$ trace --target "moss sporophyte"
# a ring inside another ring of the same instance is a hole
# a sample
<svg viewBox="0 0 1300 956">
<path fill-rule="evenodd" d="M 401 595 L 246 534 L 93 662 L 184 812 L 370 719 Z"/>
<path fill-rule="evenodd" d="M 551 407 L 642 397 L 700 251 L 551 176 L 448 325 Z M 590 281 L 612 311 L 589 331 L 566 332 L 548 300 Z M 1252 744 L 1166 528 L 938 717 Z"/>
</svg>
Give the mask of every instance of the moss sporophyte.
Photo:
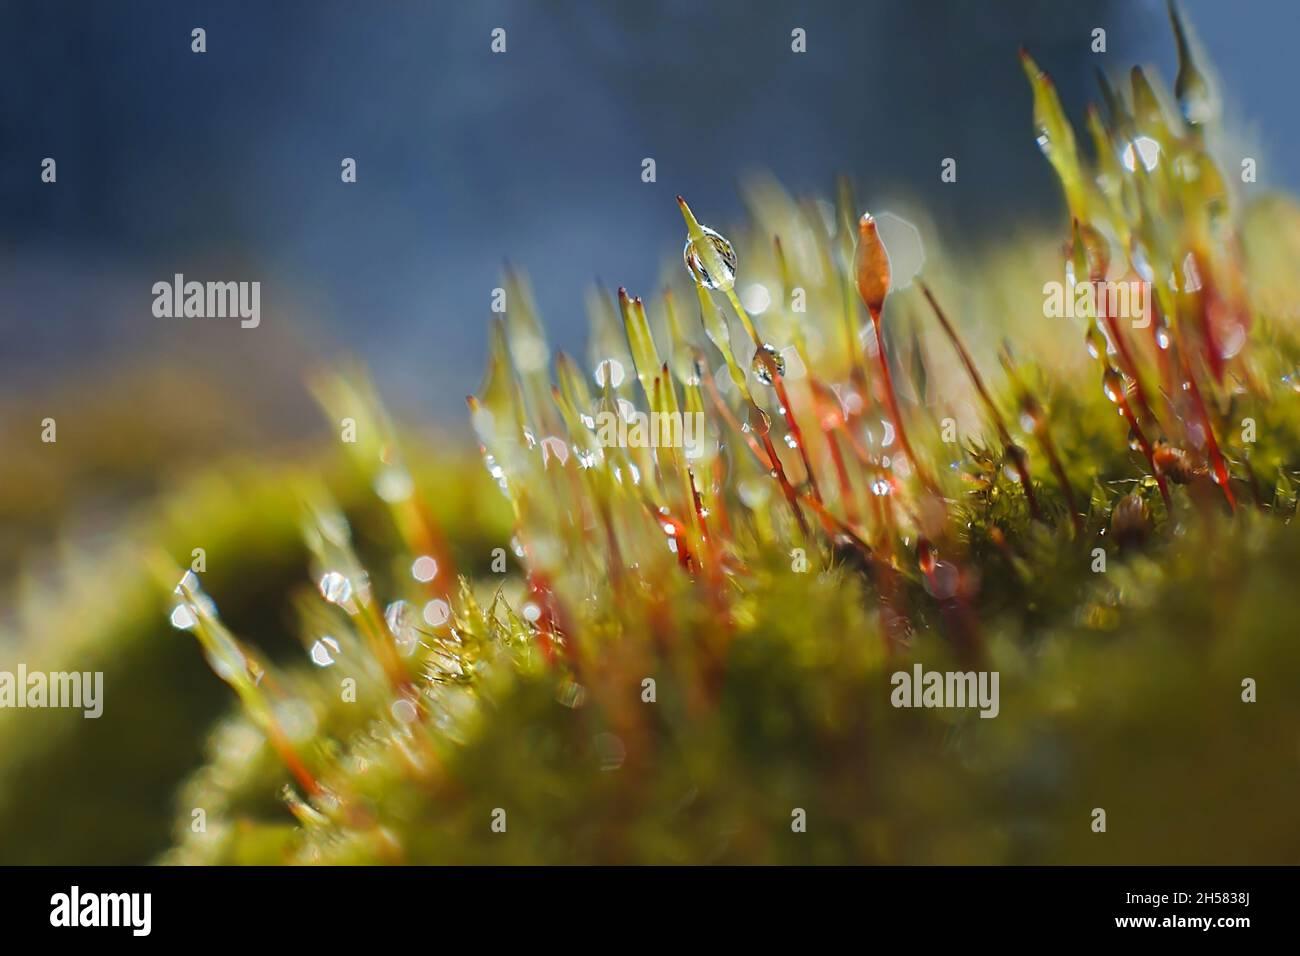
<svg viewBox="0 0 1300 956">
<path fill-rule="evenodd" d="M 662 297 L 593 296 L 590 377 L 566 354 L 552 356 L 524 278 L 506 276 L 506 315 L 493 321 L 485 382 L 467 403 L 484 464 L 510 512 L 509 574 L 469 556 L 463 577 L 378 402 L 358 376 L 323 379 L 316 388 L 332 419 L 355 420 L 361 440 L 346 445 L 397 529 L 392 560 L 362 562 L 349 516 L 317 489 L 303 519 L 319 594 L 301 607 L 309 668 L 275 668 L 227 629 L 192 574 L 176 589 L 173 622 L 194 632 L 214 670 L 237 691 L 244 711 L 214 735 L 212 761 L 183 792 L 180 805 L 215 807 L 202 834 L 180 821 L 174 860 L 558 862 L 1091 860 L 1103 852 L 1071 830 L 1085 787 L 1135 795 L 1133 813 L 1170 814 L 1164 789 L 1182 778 L 1178 752 L 1138 768 L 1107 763 L 1116 740 L 1158 739 L 1170 717 L 1239 727 L 1232 694 L 1247 659 L 1288 675 L 1300 657 L 1276 641 L 1276 627 L 1240 625 L 1239 641 L 1213 650 L 1186 637 L 1188 614 L 1208 615 L 1225 628 L 1258 612 L 1216 581 L 1262 561 L 1261 583 L 1295 550 L 1286 535 L 1300 475 L 1300 418 L 1294 411 L 1297 358 L 1294 282 L 1285 270 L 1256 270 L 1245 251 L 1297 235 L 1294 209 L 1278 203 L 1247 217 L 1215 158 L 1214 94 L 1176 17 L 1179 117 L 1167 114 L 1158 82 L 1139 69 L 1085 118 L 1094 159 L 1085 158 L 1049 77 L 1022 51 L 1033 100 L 1032 132 L 1063 187 L 1062 252 L 1016 248 L 966 271 L 928 247 L 922 276 L 896 289 L 883 214 L 864 213 L 846 182 L 834 202 L 796 201 L 765 181 L 749 190 L 754 227 L 723 231 L 705 226 L 680 196 L 686 246 Z M 925 675 L 956 674 L 991 718 L 925 703 Z M 1266 777 L 1291 765 L 1225 744 L 1216 757 Z M 1064 274 L 1063 297 L 1088 307 L 1045 315 L 1041 290 Z M 1131 281 L 1150 294 L 1138 323 L 1114 293 Z M 891 707 L 890 674 L 914 675 L 909 704 Z M 262 798 L 289 779 L 289 816 L 268 811 Z M 1242 813 L 1234 840 L 1276 852 Z M 1178 836 L 1222 858 L 1219 832 Z M 807 808 L 807 828 L 791 841 L 789 807 Z"/>
</svg>

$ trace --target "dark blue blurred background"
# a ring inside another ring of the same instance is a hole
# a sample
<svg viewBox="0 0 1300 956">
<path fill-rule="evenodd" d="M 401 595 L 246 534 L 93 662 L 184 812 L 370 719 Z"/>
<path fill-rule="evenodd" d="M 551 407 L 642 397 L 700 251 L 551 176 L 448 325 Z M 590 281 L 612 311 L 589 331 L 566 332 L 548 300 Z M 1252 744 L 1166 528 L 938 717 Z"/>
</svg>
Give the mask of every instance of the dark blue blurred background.
<svg viewBox="0 0 1300 956">
<path fill-rule="evenodd" d="M 1094 95 L 1093 71 L 1151 62 L 1171 79 L 1175 53 L 1162 0 L 958 2 L 954 0 L 567 2 L 59 2 L 0 3 L 0 396 L 122 361 L 176 362 L 188 373 L 266 390 L 268 404 L 301 391 L 301 374 L 314 355 L 353 349 L 369 362 L 388 398 L 404 411 L 457 420 L 482 368 L 490 295 L 506 258 L 531 275 L 553 339 L 573 349 L 584 337 L 583 295 L 594 279 L 651 292 L 665 258 L 679 250 L 683 230 L 672 196 L 684 192 L 705 221 L 726 224 L 741 212 L 736 183 L 747 170 L 767 170 L 793 190 L 829 193 L 836 173 L 851 174 L 868 202 L 900 192 L 923 198 L 937 221 L 975 239 L 1010 221 L 1060 221 L 1061 204 L 1048 167 L 1032 142 L 1029 94 L 1015 54 L 1022 42 L 1053 75 L 1074 118 Z M 1184 9 L 1226 82 L 1225 97 L 1258 141 L 1262 179 L 1295 189 L 1300 142 L 1294 97 L 1300 5 L 1290 0 L 1186 0 Z M 257 331 L 153 318 L 150 286 L 178 271 L 192 278 L 261 280 L 263 320 Z M 941 186 L 938 165 L 944 155 L 959 159 L 959 182 Z M 508 31 L 508 53 L 492 55 L 488 35 L 498 25 Z M 58 185 L 39 183 L 40 161 L 58 159 Z M 1105 57 L 1088 50 L 1093 26 L 1109 31 Z M 340 183 L 340 160 L 357 158 L 359 183 Z M 808 54 L 790 53 L 790 30 L 807 29 Z M 207 29 L 207 54 L 190 53 L 190 30 Z M 658 183 L 641 183 L 641 159 L 656 159 Z"/>
</svg>

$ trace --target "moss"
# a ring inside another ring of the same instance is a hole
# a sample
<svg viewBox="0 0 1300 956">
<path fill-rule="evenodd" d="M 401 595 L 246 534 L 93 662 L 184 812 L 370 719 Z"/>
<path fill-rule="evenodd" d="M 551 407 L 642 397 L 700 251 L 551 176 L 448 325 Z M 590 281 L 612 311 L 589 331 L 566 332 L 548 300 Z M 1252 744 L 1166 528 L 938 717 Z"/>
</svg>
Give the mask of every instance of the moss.
<svg viewBox="0 0 1300 956">
<path fill-rule="evenodd" d="M 1300 657 L 1290 636 L 1288 586 L 1300 549 L 1293 527 L 1300 447 L 1295 374 L 1300 216 L 1282 199 L 1239 208 L 1217 171 L 1202 109 L 1171 120 L 1146 75 L 1089 122 L 1094 160 L 1079 152 L 1049 80 L 1026 54 L 1038 131 L 1048 136 L 1068 209 L 1064 262 L 1058 237 L 1001 245 L 973 262 L 927 254 L 923 278 L 896 276 L 877 223 L 843 186 L 832 212 L 765 187 L 752 191 L 754 229 L 707 233 L 683 201 L 690 255 L 657 304 L 625 294 L 593 302 L 594 377 L 550 351 L 523 279 L 508 277 L 508 318 L 493 328 L 488 375 L 470 410 L 487 470 L 439 463 L 433 445 L 399 440 L 371 391 L 356 374 L 316 383 L 331 420 L 353 419 L 362 440 L 348 445 L 353 483 L 304 482 L 306 560 L 288 542 L 301 513 L 272 488 L 231 508 L 204 503 L 185 512 L 233 550 L 201 589 L 190 575 L 171 599 L 241 703 L 208 734 L 204 761 L 178 789 L 172 846 L 159 858 L 174 863 L 1296 863 L 1300 850 L 1292 803 L 1300 775 Z M 1155 326 L 1043 317 L 1043 283 L 1063 276 L 1066 260 L 1081 284 L 1153 266 Z M 895 674 L 913 667 L 998 673 L 998 711 L 894 707 Z M 594 418 L 627 408 L 707 417 L 703 448 L 605 447 Z M 285 652 L 267 605 L 292 608 L 315 665 Z M 1123 171 L 1124 147 L 1136 132 L 1157 140 L 1168 167 Z M 195 701 L 174 755 L 156 765 L 150 800 L 182 766 L 186 735 L 209 711 Z M 149 813 L 104 854 L 158 848 Z M 134 659 L 136 682 L 181 674 L 156 648 Z M 289 568 L 321 582 L 320 592 L 275 602 Z M 750 282 L 768 290 L 771 306 L 751 317 L 741 298 Z M 73 749 L 42 758 L 71 784 Z M 431 581 L 410 574 L 416 557 L 438 558 Z M 87 643 L 133 647 L 128 637 L 93 631 Z M 1107 811 L 1106 833 L 1092 830 L 1095 808 Z M 142 615 L 155 593 L 136 583 Z"/>
</svg>

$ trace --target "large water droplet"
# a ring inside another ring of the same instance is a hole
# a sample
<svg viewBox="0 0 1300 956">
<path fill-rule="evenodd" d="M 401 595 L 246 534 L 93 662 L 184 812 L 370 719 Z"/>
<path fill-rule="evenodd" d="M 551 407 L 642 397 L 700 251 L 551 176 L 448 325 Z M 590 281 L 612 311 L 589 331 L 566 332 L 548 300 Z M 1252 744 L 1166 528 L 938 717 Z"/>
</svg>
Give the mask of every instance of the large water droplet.
<svg viewBox="0 0 1300 956">
<path fill-rule="evenodd" d="M 688 238 L 683 250 L 684 263 L 696 282 L 708 289 L 726 291 L 734 287 L 737 262 L 736 253 L 731 243 L 719 233 L 707 227 L 702 227 L 703 239 Z"/>
<path fill-rule="evenodd" d="M 763 344 L 754 354 L 751 365 L 752 370 L 758 381 L 765 385 L 771 385 L 776 378 L 785 374 L 786 366 L 785 359 L 775 347 L 769 344 Z"/>
</svg>

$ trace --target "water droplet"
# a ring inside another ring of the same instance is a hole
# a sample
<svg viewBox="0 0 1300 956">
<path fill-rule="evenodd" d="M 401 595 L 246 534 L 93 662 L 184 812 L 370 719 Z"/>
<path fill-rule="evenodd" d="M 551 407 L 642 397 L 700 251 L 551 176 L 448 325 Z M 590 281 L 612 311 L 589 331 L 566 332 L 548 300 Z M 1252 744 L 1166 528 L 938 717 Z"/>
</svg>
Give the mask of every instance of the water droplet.
<svg viewBox="0 0 1300 956">
<path fill-rule="evenodd" d="M 1122 161 L 1127 170 L 1134 171 L 1140 161 L 1144 169 L 1149 172 L 1154 170 L 1158 164 L 1161 150 L 1158 141 L 1151 137 L 1145 136 L 1136 136 L 1134 140 L 1127 144 L 1122 155 Z"/>
<path fill-rule="evenodd" d="M 1156 345 L 1162 350 L 1168 350 L 1172 343 L 1170 330 L 1166 320 L 1161 314 L 1156 320 L 1155 335 Z"/>
<path fill-rule="evenodd" d="M 418 582 L 427 583 L 433 580 L 438 572 L 438 563 L 433 557 L 425 555 L 419 557 L 413 562 L 411 570 L 412 577 Z"/>
<path fill-rule="evenodd" d="M 751 365 L 752 370 L 758 381 L 765 385 L 772 385 L 776 377 L 785 375 L 786 365 L 785 359 L 777 349 L 770 344 L 764 344 L 755 352 Z"/>
<path fill-rule="evenodd" d="M 1107 367 L 1103 377 L 1103 392 L 1110 401 L 1118 405 L 1126 398 L 1126 389 L 1121 373 L 1113 367 Z"/>
<path fill-rule="evenodd" d="M 191 630 L 197 625 L 198 621 L 197 617 L 191 608 L 188 604 L 181 604 L 174 608 L 170 616 L 170 620 L 173 627 L 180 630 Z"/>
<path fill-rule="evenodd" d="M 418 718 L 418 711 L 415 705 L 411 700 L 404 698 L 399 698 L 390 706 L 390 711 L 395 720 L 403 724 L 413 724 Z"/>
<path fill-rule="evenodd" d="M 883 497 L 889 495 L 891 491 L 891 486 L 889 481 L 884 478 L 876 478 L 871 485 L 871 490 L 874 495 Z"/>
<path fill-rule="evenodd" d="M 508 490 L 508 480 L 504 469 L 497 461 L 493 455 L 485 452 L 483 455 L 485 466 L 490 475 L 501 489 L 504 491 Z"/>
<path fill-rule="evenodd" d="M 281 702 L 274 707 L 276 719 L 281 729 L 291 741 L 302 742 L 311 738 L 316 732 L 318 723 L 314 712 L 309 704 L 301 700 L 294 699 Z"/>
<path fill-rule="evenodd" d="M 741 295 L 742 306 L 752 315 L 761 315 L 769 308 L 771 301 L 771 296 L 764 284 L 752 283 L 745 288 Z"/>
<path fill-rule="evenodd" d="M 1089 325 L 1085 337 L 1085 345 L 1090 356 L 1095 359 L 1100 358 L 1104 351 L 1104 347 L 1101 335 L 1093 325 Z"/>
<path fill-rule="evenodd" d="M 1142 243 L 1134 242 L 1131 251 L 1130 259 L 1135 270 L 1141 278 L 1150 283 L 1155 281 L 1155 271 L 1146 248 Z"/>
<path fill-rule="evenodd" d="M 1198 72 L 1194 82 L 1189 83 L 1178 97 L 1180 108 L 1189 125 L 1203 125 L 1213 119 L 1216 113 L 1215 98 Z"/>
<path fill-rule="evenodd" d="M 683 249 L 683 261 L 696 282 L 708 289 L 727 291 L 734 287 L 737 263 L 736 253 L 731 243 L 719 233 L 702 225 L 703 238 L 699 240 L 688 238 Z"/>
<path fill-rule="evenodd" d="M 615 359 L 605 359 L 598 364 L 595 371 L 595 381 L 602 388 L 607 387 L 616 388 L 621 385 L 625 377 L 625 373 L 622 363 Z"/>
<path fill-rule="evenodd" d="M 1237 355 L 1245 345 L 1247 337 L 1245 326 L 1240 323 L 1234 321 L 1225 324 L 1219 331 L 1219 353 L 1223 359 L 1229 359 Z"/>
<path fill-rule="evenodd" d="M 411 496 L 414 490 L 414 484 L 410 474 L 405 468 L 398 466 L 389 466 L 382 469 L 376 476 L 374 482 L 374 491 L 385 502 L 394 503 L 406 500 Z"/>
<path fill-rule="evenodd" d="M 1008 480 L 1019 481 L 1022 471 L 1027 471 L 1028 453 L 1021 445 L 1010 443 L 1004 447 L 1004 456 L 1005 462 L 1003 471 Z"/>
<path fill-rule="evenodd" d="M 1044 421 L 1042 407 L 1033 396 L 1027 394 L 1022 398 L 1020 416 L 1020 425 L 1024 431 L 1033 433 L 1038 431 L 1043 425 Z"/>
<path fill-rule="evenodd" d="M 1182 284 L 1180 292 L 1188 293 L 1200 291 L 1203 286 L 1199 268 L 1194 254 L 1188 253 L 1184 258 L 1182 265 Z"/>
<path fill-rule="evenodd" d="M 335 663 L 340 647 L 336 639 L 330 636 L 323 636 L 313 644 L 310 650 L 310 658 L 317 667 L 328 667 Z"/>
<path fill-rule="evenodd" d="M 548 467 L 552 459 L 557 460 L 560 466 L 566 464 L 570 453 L 568 445 L 563 439 L 556 436 L 549 436 L 541 440 L 540 447 L 542 454 L 543 467 Z"/>
<path fill-rule="evenodd" d="M 433 599 L 425 604 L 422 613 L 423 620 L 432 627 L 441 627 L 451 618 L 451 608 L 445 600 Z"/>
<path fill-rule="evenodd" d="M 338 605 L 347 604 L 352 598 L 352 583 L 345 575 L 336 571 L 330 571 L 321 576 L 318 587 L 323 597 L 331 603 Z"/>
<path fill-rule="evenodd" d="M 1175 34 L 1178 57 L 1178 66 L 1174 90 L 1181 112 L 1189 125 L 1198 126 L 1211 121 L 1217 115 L 1217 102 L 1211 86 L 1196 65 L 1182 18 L 1171 4 L 1170 14 Z"/>
<path fill-rule="evenodd" d="M 741 501 L 745 506 L 753 510 L 757 510 L 765 506 L 770 497 L 770 484 L 764 481 L 750 480 L 743 480 L 738 484 L 737 491 Z"/>
<path fill-rule="evenodd" d="M 410 618 L 411 614 L 410 605 L 404 599 L 392 603 L 385 609 L 385 622 L 399 650 L 403 656 L 409 656 L 416 648 L 418 644 L 418 634 Z"/>
<path fill-rule="evenodd" d="M 1088 224 L 1078 224 L 1077 232 L 1085 260 L 1089 278 L 1104 279 L 1109 271 L 1112 255 L 1110 241 L 1100 231 Z"/>
<path fill-rule="evenodd" d="M 769 434 L 771 425 L 770 416 L 755 404 L 750 403 L 747 415 L 747 420 L 744 427 L 746 431 L 757 435 L 761 437 Z"/>
</svg>

